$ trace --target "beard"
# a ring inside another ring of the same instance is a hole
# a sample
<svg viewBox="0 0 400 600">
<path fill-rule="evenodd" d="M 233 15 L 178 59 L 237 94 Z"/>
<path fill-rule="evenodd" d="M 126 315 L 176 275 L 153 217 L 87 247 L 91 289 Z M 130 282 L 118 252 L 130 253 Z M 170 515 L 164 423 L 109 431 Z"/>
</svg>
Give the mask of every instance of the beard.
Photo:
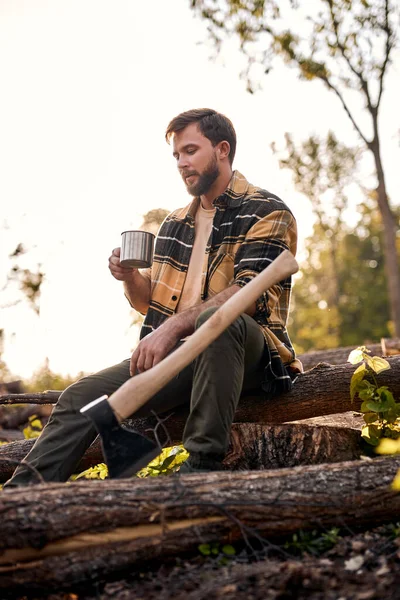
<svg viewBox="0 0 400 600">
<path fill-rule="evenodd" d="M 215 152 L 204 170 L 201 174 L 196 171 L 190 171 L 183 174 L 184 178 L 190 175 L 198 175 L 198 181 L 191 185 L 186 183 L 185 179 L 184 179 L 186 187 L 189 194 L 195 197 L 198 197 L 207 193 L 220 174 Z"/>
</svg>

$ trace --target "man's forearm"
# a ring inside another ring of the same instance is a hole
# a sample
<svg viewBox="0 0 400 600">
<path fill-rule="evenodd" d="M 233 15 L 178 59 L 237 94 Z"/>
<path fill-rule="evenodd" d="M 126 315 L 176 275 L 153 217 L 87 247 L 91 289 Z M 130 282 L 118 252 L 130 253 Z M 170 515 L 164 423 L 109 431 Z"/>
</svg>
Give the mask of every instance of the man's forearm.
<svg viewBox="0 0 400 600">
<path fill-rule="evenodd" d="M 130 278 L 124 281 L 124 289 L 125 295 L 133 308 L 142 314 L 146 314 L 150 303 L 151 284 L 150 279 L 144 276 L 137 270 L 133 270 Z"/>
<path fill-rule="evenodd" d="M 210 307 L 218 307 L 225 303 L 228 299 L 240 290 L 240 286 L 236 285 L 232 285 L 226 289 L 206 301 L 172 317 L 168 320 L 172 326 L 173 320 L 181 339 L 193 333 L 195 329 L 195 324 L 198 317 L 203 311 Z M 255 303 L 246 310 L 246 313 L 253 317 L 256 309 Z"/>
</svg>

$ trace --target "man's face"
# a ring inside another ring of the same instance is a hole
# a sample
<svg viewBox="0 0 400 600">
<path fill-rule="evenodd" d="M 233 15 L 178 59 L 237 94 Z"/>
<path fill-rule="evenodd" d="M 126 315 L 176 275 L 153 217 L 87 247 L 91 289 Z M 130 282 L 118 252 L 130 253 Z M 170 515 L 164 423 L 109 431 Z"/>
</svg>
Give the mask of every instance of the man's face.
<svg viewBox="0 0 400 600">
<path fill-rule="evenodd" d="M 178 168 L 188 191 L 193 196 L 200 196 L 207 193 L 220 174 L 216 151 L 209 139 L 202 135 L 196 123 L 189 125 L 184 129 L 173 134 L 173 155 L 176 159 Z"/>
</svg>

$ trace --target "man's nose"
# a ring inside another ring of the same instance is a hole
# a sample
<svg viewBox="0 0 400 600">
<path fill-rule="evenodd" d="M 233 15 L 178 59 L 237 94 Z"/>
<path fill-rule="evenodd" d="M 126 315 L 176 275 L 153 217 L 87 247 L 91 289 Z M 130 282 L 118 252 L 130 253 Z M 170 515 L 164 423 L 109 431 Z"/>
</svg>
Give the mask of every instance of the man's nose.
<svg viewBox="0 0 400 600">
<path fill-rule="evenodd" d="M 177 165 L 180 170 L 187 168 L 189 166 L 188 157 L 180 154 Z"/>
</svg>

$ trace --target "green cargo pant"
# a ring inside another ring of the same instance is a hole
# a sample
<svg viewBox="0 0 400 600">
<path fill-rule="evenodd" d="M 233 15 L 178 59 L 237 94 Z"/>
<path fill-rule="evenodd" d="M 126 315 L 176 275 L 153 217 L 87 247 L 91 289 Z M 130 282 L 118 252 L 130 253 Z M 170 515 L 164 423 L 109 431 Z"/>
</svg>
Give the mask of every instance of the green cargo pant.
<svg viewBox="0 0 400 600">
<path fill-rule="evenodd" d="M 190 412 L 183 435 L 183 446 L 190 452 L 224 456 L 228 447 L 232 421 L 242 391 L 259 388 L 262 380 L 265 343 L 261 329 L 251 317 L 243 314 L 230 326 L 197 358 L 132 416 L 143 417 L 155 413 L 161 415 L 182 404 L 190 404 Z M 43 431 L 26 458 L 27 462 L 38 470 L 45 481 L 64 482 L 73 474 L 82 456 L 96 437 L 96 431 L 86 417 L 79 412 L 84 405 L 104 394 L 110 395 L 129 379 L 129 358 L 121 363 L 80 380 L 65 390 L 60 397 Z M 37 483 L 38 479 L 32 471 L 21 464 L 4 487 Z M 196 323 L 196 329 L 215 312 L 216 308 L 209 308 L 200 315 Z"/>
</svg>

